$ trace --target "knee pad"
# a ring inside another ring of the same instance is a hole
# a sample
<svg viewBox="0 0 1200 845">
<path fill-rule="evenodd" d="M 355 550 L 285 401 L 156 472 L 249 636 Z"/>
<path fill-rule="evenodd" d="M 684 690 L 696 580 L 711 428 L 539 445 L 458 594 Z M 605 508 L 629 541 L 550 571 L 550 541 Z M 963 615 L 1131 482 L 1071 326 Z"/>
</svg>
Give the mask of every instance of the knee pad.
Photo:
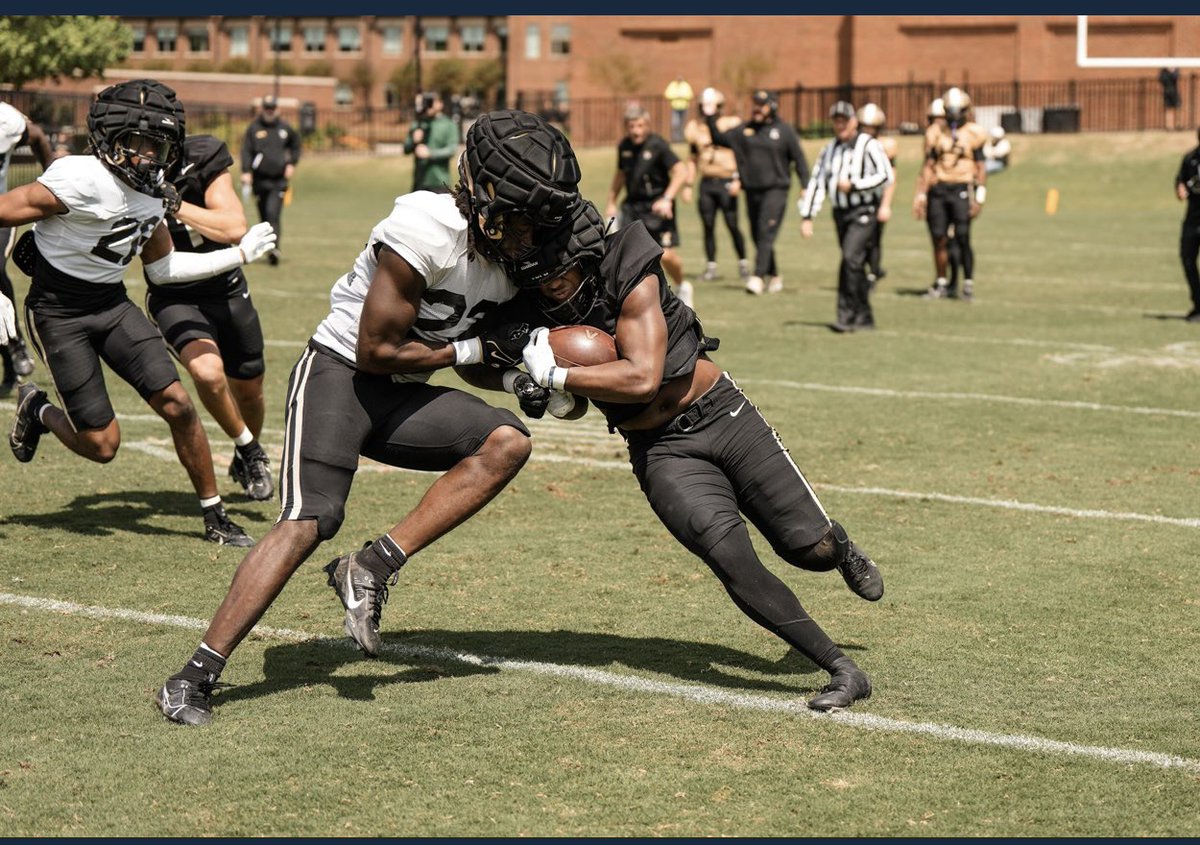
<svg viewBox="0 0 1200 845">
<path fill-rule="evenodd" d="M 840 523 L 831 520 L 830 527 L 822 539 L 809 546 L 779 554 L 790 564 L 805 571 L 824 572 L 836 568 L 845 558 L 850 547 L 848 535 Z"/>
</svg>

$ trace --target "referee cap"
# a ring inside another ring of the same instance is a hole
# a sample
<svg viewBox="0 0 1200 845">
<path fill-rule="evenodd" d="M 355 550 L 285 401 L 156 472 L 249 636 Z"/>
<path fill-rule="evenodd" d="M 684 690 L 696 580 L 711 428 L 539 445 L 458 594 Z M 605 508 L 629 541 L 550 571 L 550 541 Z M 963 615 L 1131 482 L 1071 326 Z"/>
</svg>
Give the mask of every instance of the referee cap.
<svg viewBox="0 0 1200 845">
<path fill-rule="evenodd" d="M 830 118 L 834 118 L 841 117 L 849 119 L 856 116 L 855 110 L 853 105 L 847 101 L 839 100 L 830 108 Z"/>
</svg>

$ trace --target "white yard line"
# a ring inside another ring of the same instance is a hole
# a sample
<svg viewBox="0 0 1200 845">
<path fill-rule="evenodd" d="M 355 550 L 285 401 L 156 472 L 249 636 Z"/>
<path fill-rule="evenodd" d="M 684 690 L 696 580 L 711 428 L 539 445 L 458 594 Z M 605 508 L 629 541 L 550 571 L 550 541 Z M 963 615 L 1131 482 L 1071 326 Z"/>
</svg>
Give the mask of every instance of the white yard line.
<svg viewBox="0 0 1200 845">
<path fill-rule="evenodd" d="M 481 655 L 439 647 L 384 644 L 383 651 L 399 658 L 468 665 L 559 678 L 641 694 L 677 698 L 700 704 L 788 714 L 798 718 L 831 721 L 849 727 L 879 732 L 921 735 L 944 741 L 989 746 L 1047 755 L 1073 756 L 1122 765 L 1143 764 L 1200 775 L 1200 760 L 1158 752 L 1064 742 L 1031 735 L 1004 734 L 930 722 L 911 722 L 852 711 L 827 714 L 813 713 L 799 698 L 781 699 L 762 695 L 734 692 L 701 685 L 660 681 L 585 667 Z M 199 631 L 207 630 L 207 621 L 195 618 L 81 604 L 0 592 L 0 604 L 46 612 L 97 619 L 110 619 Z M 297 630 L 258 626 L 250 634 L 264 639 L 317 643 L 331 647 L 351 648 L 347 639 L 325 637 Z"/>
<path fill-rule="evenodd" d="M 1118 405 L 1070 400 L 1043 399 L 967 392 L 948 392 L 905 390 L 847 385 L 835 385 L 784 380 L 746 378 L 738 377 L 736 381 L 749 385 L 761 385 L 808 391 L 862 395 L 880 397 L 956 401 L 970 401 L 1077 410 L 1188 418 L 1193 419 L 1200 418 L 1200 411 L 1139 406 Z"/>
</svg>

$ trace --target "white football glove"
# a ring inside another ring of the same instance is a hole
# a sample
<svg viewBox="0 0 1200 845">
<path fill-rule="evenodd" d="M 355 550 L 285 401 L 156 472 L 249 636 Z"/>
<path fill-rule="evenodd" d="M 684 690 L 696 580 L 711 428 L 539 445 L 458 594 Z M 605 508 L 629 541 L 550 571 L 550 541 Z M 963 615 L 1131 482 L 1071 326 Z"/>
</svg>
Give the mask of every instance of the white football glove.
<svg viewBox="0 0 1200 845">
<path fill-rule="evenodd" d="M 557 366 L 554 354 L 549 342 L 549 329 L 540 326 L 530 336 L 529 342 L 524 348 L 522 357 L 527 371 L 537 384 L 555 390 L 564 391 L 568 368 Z"/>
<path fill-rule="evenodd" d="M 0 295 L 0 345 L 4 345 L 17 338 L 16 316 L 14 303 L 1 293 Z"/>
<path fill-rule="evenodd" d="M 262 257 L 275 247 L 277 236 L 270 223 L 262 222 L 251 227 L 238 244 L 243 257 L 243 263 L 249 264 Z"/>
</svg>

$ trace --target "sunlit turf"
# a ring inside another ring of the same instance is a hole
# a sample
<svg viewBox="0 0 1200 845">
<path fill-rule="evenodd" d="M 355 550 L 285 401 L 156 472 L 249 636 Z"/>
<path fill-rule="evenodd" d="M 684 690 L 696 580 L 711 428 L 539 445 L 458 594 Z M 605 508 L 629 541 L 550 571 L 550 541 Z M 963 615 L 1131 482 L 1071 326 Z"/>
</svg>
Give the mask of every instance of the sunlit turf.
<svg viewBox="0 0 1200 845">
<path fill-rule="evenodd" d="M 877 606 L 856 599 L 837 576 L 798 572 L 757 547 L 820 624 L 873 676 L 876 694 L 852 713 L 1121 751 L 1153 752 L 1184 758 L 1177 769 L 1034 744 L 1020 749 L 889 730 L 778 709 L 812 695 L 826 676 L 741 615 L 703 564 L 675 544 L 651 513 L 626 465 L 623 444 L 597 418 L 535 425 L 534 458 L 495 503 L 409 563 L 384 612 L 385 658 L 369 662 L 341 644 L 341 610 L 319 569 L 329 558 L 385 531 L 418 501 L 431 476 L 370 470 L 359 473 L 341 534 L 298 571 L 262 624 L 332 639 L 251 638 L 232 656 L 212 727 L 195 731 L 166 724 L 151 704 L 153 691 L 192 651 L 242 555 L 200 542 L 198 508 L 182 468 L 169 457 L 169 433 L 131 389 L 108 374 L 125 444 L 112 465 L 89 465 L 47 438 L 31 465 L 0 458 L 0 634 L 6 670 L 0 680 L 0 818 L 8 835 L 999 836 L 1198 835 L 1200 736 L 1195 699 L 1200 640 L 1196 581 L 1200 328 L 1180 320 L 1190 307 L 1176 252 L 1182 211 L 1170 184 L 1189 139 L 1180 134 L 1016 138 L 1013 171 L 992 178 L 985 212 L 975 226 L 977 302 L 927 302 L 917 295 L 933 280 L 927 232 L 908 212 L 919 155 L 915 138 L 902 139 L 897 210 L 884 241 L 888 275 L 873 297 L 879 331 L 849 336 L 832 334 L 838 253 L 827 209 L 805 243 L 791 204 L 778 245 L 785 292 L 755 299 L 742 293 L 729 237 L 718 233 L 723 281 L 697 284 L 697 311 L 722 344 L 716 355 L 775 426 L 829 511 L 881 565 L 888 593 Z M 411 179 L 405 159 L 306 158 L 284 219 L 283 264 L 247 271 L 268 339 L 266 446 L 278 458 L 286 378 L 302 344 L 326 311 L 328 290 Z M 232 446 L 208 428 L 232 516 L 261 538 L 276 516 L 276 505 L 246 502 L 223 474 Z M 603 206 L 616 152 L 580 150 L 585 194 Z M 682 256 L 693 279 L 704 267 L 695 207 L 681 206 Z M 16 603 L 17 596 L 156 615 L 97 618 Z M 709 702 L 671 692 L 683 686 L 726 696 Z M 1043 211 L 1050 187 L 1062 195 L 1057 215 Z M 607 674 L 551 674 L 545 667 L 586 668 Z M 128 278 L 135 302 L 142 298 L 136 262 Z M 729 694 L 772 707 L 740 707 Z"/>
</svg>

